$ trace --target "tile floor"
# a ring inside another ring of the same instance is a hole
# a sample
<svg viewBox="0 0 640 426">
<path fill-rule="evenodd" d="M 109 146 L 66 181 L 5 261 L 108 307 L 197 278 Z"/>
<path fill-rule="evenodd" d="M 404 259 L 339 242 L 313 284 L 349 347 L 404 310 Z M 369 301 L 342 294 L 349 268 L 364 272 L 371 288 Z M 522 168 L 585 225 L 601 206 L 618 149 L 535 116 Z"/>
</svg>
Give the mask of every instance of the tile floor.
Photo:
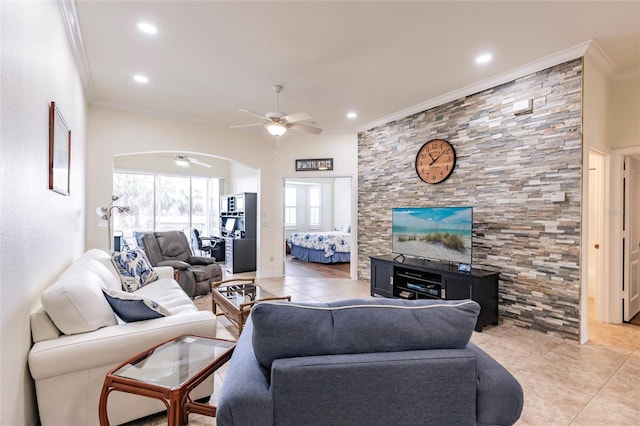
<svg viewBox="0 0 640 426">
<path fill-rule="evenodd" d="M 516 425 L 640 425 L 640 327 L 631 325 L 612 325 L 592 322 L 589 329 L 590 341 L 583 345 L 558 337 L 518 327 L 506 320 L 501 320 L 500 325 L 487 327 L 480 333 L 474 332 L 471 340 L 496 359 L 516 377 L 524 389 L 525 400 L 523 412 Z M 291 294 L 293 302 L 323 302 L 349 298 L 370 298 L 369 283 L 345 279 L 284 277 L 275 279 L 257 279 L 258 283 L 274 294 Z M 218 337 L 237 339 L 237 330 L 221 315 L 218 322 Z M 166 417 L 158 415 L 131 423 L 137 425 L 152 426 L 166 424 Z M 214 425 L 216 420 L 191 414 L 190 425 Z M 225 368 L 216 373 L 215 386 L 219 390 L 223 384 Z M 211 401 L 215 405 L 216 396 L 215 392 Z"/>
</svg>

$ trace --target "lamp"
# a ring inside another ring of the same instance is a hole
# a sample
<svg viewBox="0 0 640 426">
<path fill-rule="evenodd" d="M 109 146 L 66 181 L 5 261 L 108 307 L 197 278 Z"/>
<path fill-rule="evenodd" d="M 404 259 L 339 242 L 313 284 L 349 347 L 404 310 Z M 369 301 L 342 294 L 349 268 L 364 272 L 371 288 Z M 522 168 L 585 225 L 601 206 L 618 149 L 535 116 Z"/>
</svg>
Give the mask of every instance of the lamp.
<svg viewBox="0 0 640 426">
<path fill-rule="evenodd" d="M 99 207 L 96 209 L 96 213 L 100 218 L 99 227 L 108 227 L 108 234 L 109 242 L 108 246 L 110 251 L 112 250 L 113 240 L 111 224 L 112 213 L 115 208 L 120 214 L 129 212 L 130 207 L 126 206 L 120 206 L 114 205 L 114 202 L 118 200 L 120 196 L 112 195 L 111 201 L 107 207 Z"/>
<path fill-rule="evenodd" d="M 284 135 L 287 130 L 287 128 L 284 124 L 276 122 L 270 122 L 265 124 L 265 126 L 269 133 L 274 136 L 280 136 Z"/>
</svg>

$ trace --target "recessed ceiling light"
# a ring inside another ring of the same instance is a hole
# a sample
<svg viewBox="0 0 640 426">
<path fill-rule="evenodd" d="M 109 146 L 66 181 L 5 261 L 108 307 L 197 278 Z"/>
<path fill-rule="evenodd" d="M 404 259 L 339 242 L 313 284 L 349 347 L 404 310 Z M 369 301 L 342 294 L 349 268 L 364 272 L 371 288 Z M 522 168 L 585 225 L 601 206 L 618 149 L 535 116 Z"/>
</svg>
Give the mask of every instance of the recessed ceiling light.
<svg viewBox="0 0 640 426">
<path fill-rule="evenodd" d="M 143 84 L 144 84 L 148 83 L 149 79 L 146 76 L 138 74 L 139 75 L 134 75 L 133 79 L 138 83 Z"/>
<path fill-rule="evenodd" d="M 153 25 L 146 22 L 139 22 L 137 26 L 140 31 L 146 34 L 155 35 L 157 32 L 157 28 Z"/>
<path fill-rule="evenodd" d="M 348 112 L 347 114 L 347 118 L 351 119 L 355 119 L 357 117 L 357 113 L 355 112 Z"/>
<path fill-rule="evenodd" d="M 492 59 L 492 55 L 487 53 L 488 54 L 482 54 L 476 57 L 475 62 L 478 64 L 484 64 L 490 62 Z"/>
</svg>

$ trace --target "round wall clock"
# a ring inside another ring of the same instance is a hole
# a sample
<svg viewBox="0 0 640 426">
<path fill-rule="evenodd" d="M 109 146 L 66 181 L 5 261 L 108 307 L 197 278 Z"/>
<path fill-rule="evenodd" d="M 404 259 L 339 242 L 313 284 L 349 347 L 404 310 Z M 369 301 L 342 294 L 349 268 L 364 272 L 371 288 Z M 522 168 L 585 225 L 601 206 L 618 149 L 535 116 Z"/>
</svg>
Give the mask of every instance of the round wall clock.
<svg viewBox="0 0 640 426">
<path fill-rule="evenodd" d="M 427 183 L 436 184 L 442 182 L 448 178 L 454 169 L 456 162 L 456 154 L 454 148 L 448 141 L 441 139 L 434 139 L 425 143 L 420 149 L 417 154 L 415 164 L 416 171 L 421 180 Z"/>
</svg>

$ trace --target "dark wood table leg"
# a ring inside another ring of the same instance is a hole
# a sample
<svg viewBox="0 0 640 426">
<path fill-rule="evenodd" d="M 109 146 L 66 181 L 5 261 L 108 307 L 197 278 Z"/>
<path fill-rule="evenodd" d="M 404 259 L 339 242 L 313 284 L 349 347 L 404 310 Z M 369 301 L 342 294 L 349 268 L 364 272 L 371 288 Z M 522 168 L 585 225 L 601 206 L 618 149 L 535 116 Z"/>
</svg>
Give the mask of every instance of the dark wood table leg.
<svg viewBox="0 0 640 426">
<path fill-rule="evenodd" d="M 109 426 L 109 423 L 107 409 L 107 400 L 108 396 L 111 391 L 110 387 L 106 381 L 103 385 L 99 401 L 99 422 L 101 426 Z"/>
</svg>

